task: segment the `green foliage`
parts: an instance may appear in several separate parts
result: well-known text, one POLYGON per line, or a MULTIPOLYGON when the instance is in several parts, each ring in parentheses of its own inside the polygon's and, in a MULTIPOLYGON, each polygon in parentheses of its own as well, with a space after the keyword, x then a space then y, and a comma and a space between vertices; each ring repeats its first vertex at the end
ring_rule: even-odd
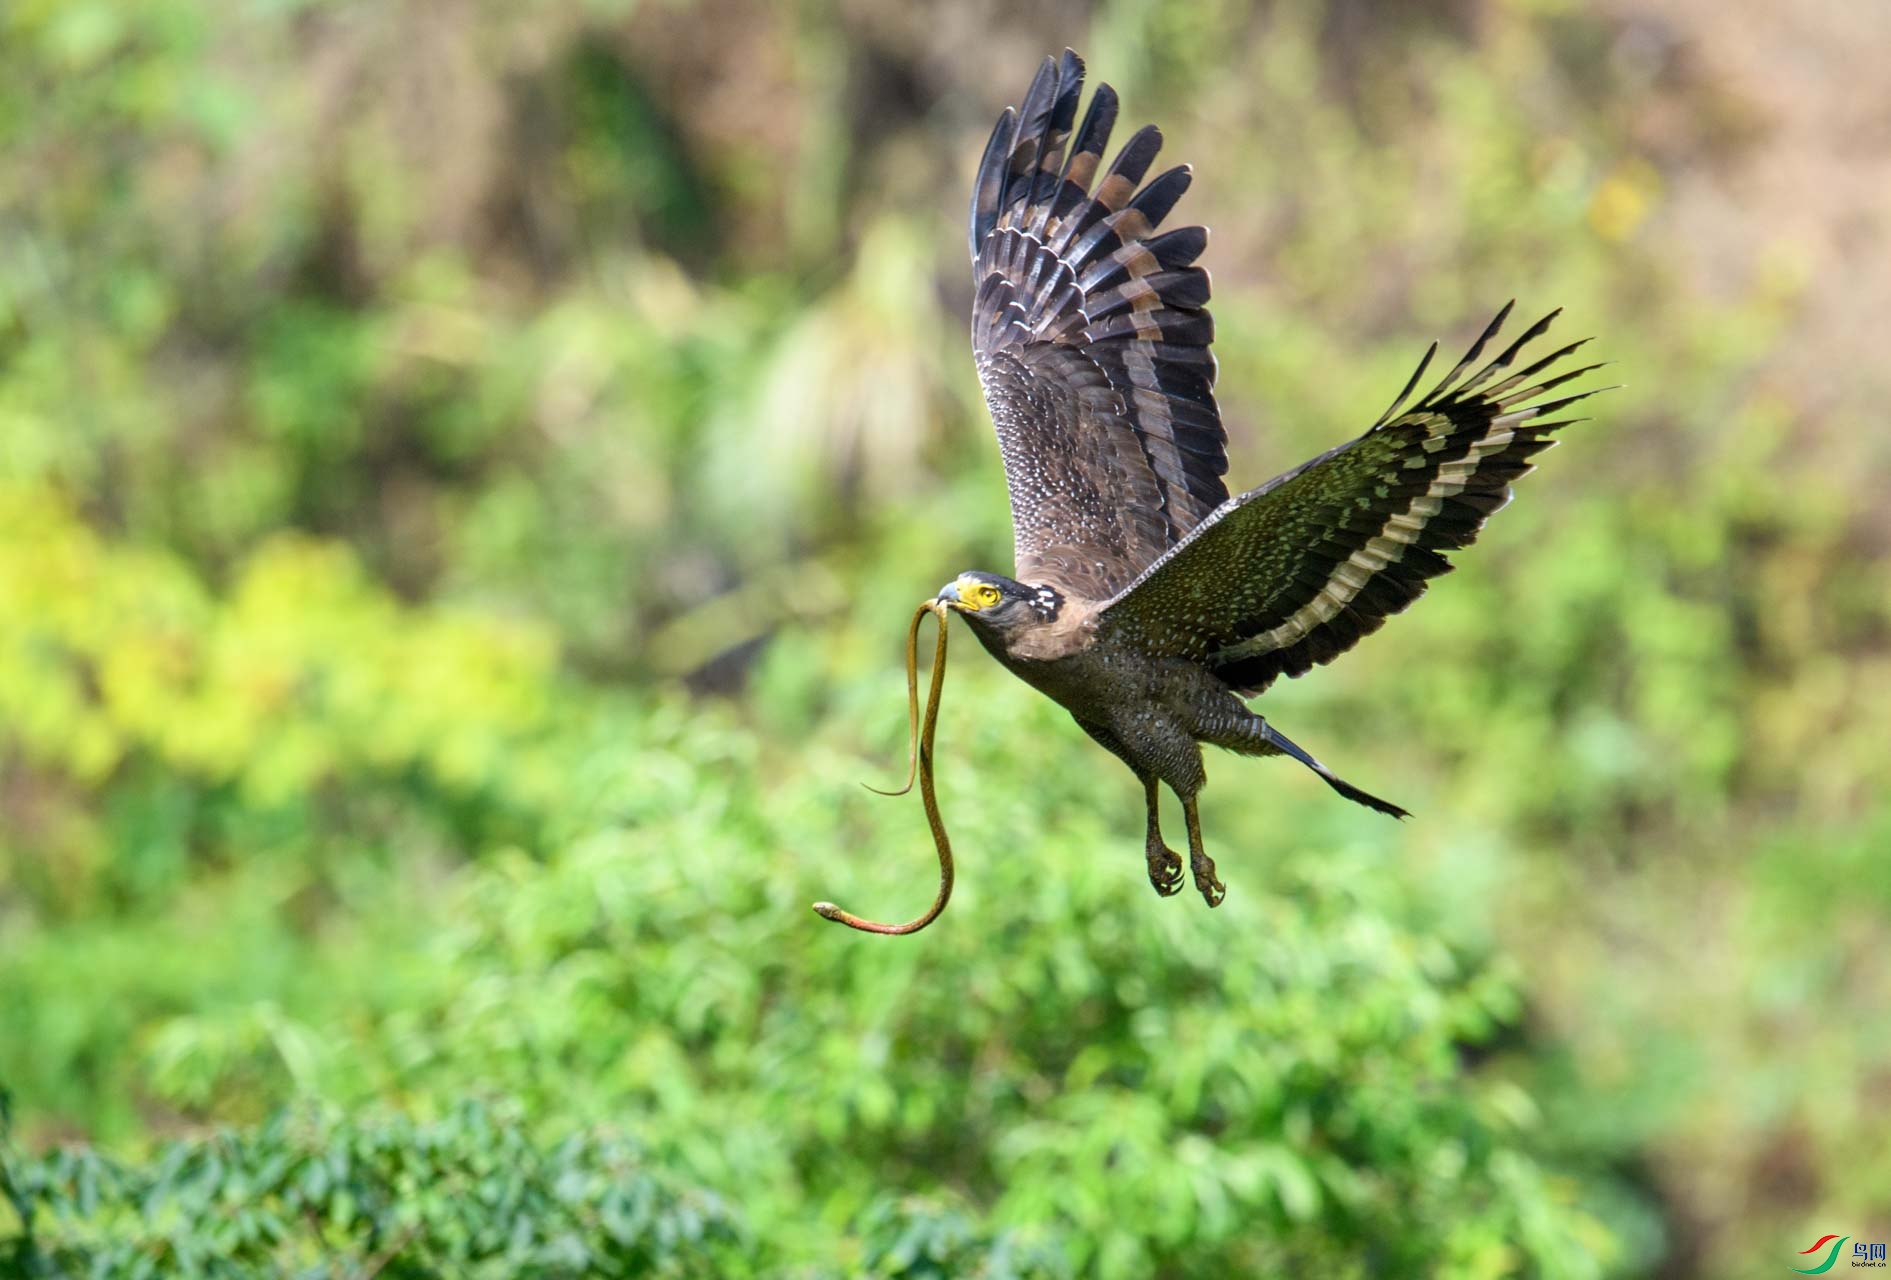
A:
MULTIPOLYGON (((79 1147, 24 1160, 9 1148, 0 1122, 0 1194, 13 1225, 0 1244, 0 1262, 19 1277, 196 1275, 239 1276, 606 1276, 721 1277, 780 1274, 779 1251, 746 1231, 739 1208, 652 1169, 638 1144, 613 1131, 596 1130, 545 1145, 532 1142, 517 1108, 464 1101, 426 1124, 370 1111, 344 1120, 332 1110, 281 1112, 254 1128, 165 1143, 143 1166, 126 1166, 79 1147)), ((1058 1253, 1007 1233, 987 1234, 951 1204, 881 1197, 861 1213, 849 1233, 844 1270, 817 1263, 796 1272, 808 1278, 864 1274, 880 1280, 1054 1280, 1068 1274, 1058 1253)))
POLYGON ((1492 0, 1473 23, 1352 6, 1104 4, 1089 33, 1030 28, 961 49, 919 24, 793 7, 744 13, 560 0, 459 6, 27 2, 0 11, 0 1081, 14 1096, 0 1262, 43 1274, 1054 1276, 1743 1274, 1808 1223, 1864 1223, 1891 1167, 1872 1126, 1891 1052, 1882 1006, 1891 918, 1891 675, 1875 399, 1793 333, 1814 284, 1764 245, 1738 285, 1706 295, 1680 264, 1682 160, 1635 131, 1635 112, 1712 122, 1725 107, 1638 71, 1641 46, 1597 17, 1492 0), (1213 759, 1204 816, 1232 896, 1215 914, 1147 891, 1135 788, 1044 701, 973 656, 956 664, 940 734, 942 802, 964 857, 959 899, 933 931, 897 943, 842 934, 806 911, 815 898, 897 915, 931 890, 918 812, 856 789, 899 754, 897 620, 957 568, 1007 565, 1004 491, 963 348, 962 185, 1016 54, 1075 43, 1202 175, 1185 208, 1214 227, 1219 360, 1239 484, 1299 461, 1371 420, 1432 335, 1454 346, 1514 291, 1525 310, 1560 302, 1624 378, 1425 602, 1332 670, 1269 692, 1266 713, 1419 820, 1396 828, 1265 762, 1213 759))
MULTIPOLYGON (((963 745, 945 785, 967 849, 1001 849, 1038 830, 1031 857, 983 861, 929 947, 885 947, 819 926, 804 906, 856 867, 816 850, 919 847, 915 814, 844 790, 837 779, 861 769, 844 720, 806 740, 788 780, 770 782, 782 761, 730 721, 669 702, 602 700, 542 672, 532 718, 500 721, 498 759, 557 761, 557 787, 504 787, 512 825, 546 839, 541 849, 495 846, 453 871, 311 848, 344 837, 312 812, 281 821, 287 791, 198 773, 161 738, 135 748, 163 759, 180 808, 214 811, 216 829, 281 838, 230 852, 211 946, 174 894, 118 919, 110 945, 77 928, 29 931, 0 970, 7 1020, 36 1051, 6 1071, 34 1097, 147 1094, 184 1115, 255 1112, 301 1094, 357 1105, 504 1093, 530 1114, 586 1125, 628 1116, 655 1157, 743 1207, 751 1230, 799 1267, 828 1256, 834 1224, 860 1220, 894 1188, 931 1195, 961 1187, 1000 1225, 1049 1233, 1077 1269, 1104 1276, 1375 1264, 1409 1270, 1439 1256, 1486 1268, 1515 1257, 1550 1275, 1591 1275, 1600 1227, 1529 1155, 1533 1107, 1512 1083, 1466 1077, 1460 1056, 1516 1019, 1515 988, 1498 967, 1428 936, 1413 903, 1360 852, 1339 860, 1275 839, 1252 848, 1273 883, 1210 918, 1149 912, 1142 878, 1092 851, 1122 841, 1105 823, 1114 777, 1050 775, 1038 791, 977 795, 960 779, 1031 775, 1034 739, 1056 729, 1051 711, 983 671, 965 681, 967 697, 1004 713, 947 728, 963 745), (57 993, 75 983, 148 1007, 195 1000, 201 1008, 149 1023, 132 1055, 119 1017, 74 1026, 57 993), (312 900, 346 902, 312 932, 294 927, 312 900)), ((269 761, 281 729, 322 725, 326 690, 366 684, 388 725, 416 716, 455 741, 511 699, 436 702, 434 679, 400 661, 405 641, 426 642, 430 619, 365 592, 350 598, 299 575, 291 599, 335 601, 320 615, 348 638, 299 651, 279 687, 300 691, 240 755, 269 761)), ((428 771, 425 750, 347 764, 351 792, 404 780, 382 803, 425 811, 485 777, 428 771)), ((879 1254, 866 1227, 862 1259, 935 1258, 949 1275, 969 1224, 905 1227, 879 1254)), ((882 862, 857 893, 890 899, 911 887, 903 857, 882 862)), ((503 628, 471 640, 472 671, 513 650, 503 628)), ((243 573, 235 597, 250 600, 257 574, 243 573)))
POLYGON ((215 1274, 219 1275, 726 1276, 747 1250, 734 1217, 716 1197, 672 1186, 648 1169, 633 1143, 605 1132, 572 1137, 546 1149, 526 1139, 518 1116, 468 1102, 432 1124, 378 1116, 282 1115, 252 1130, 166 1144, 143 1166, 128 1168, 83 1149, 50 1153, 7 1174, 5 1192, 22 1225, 0 1257, 21 1276, 215 1274))

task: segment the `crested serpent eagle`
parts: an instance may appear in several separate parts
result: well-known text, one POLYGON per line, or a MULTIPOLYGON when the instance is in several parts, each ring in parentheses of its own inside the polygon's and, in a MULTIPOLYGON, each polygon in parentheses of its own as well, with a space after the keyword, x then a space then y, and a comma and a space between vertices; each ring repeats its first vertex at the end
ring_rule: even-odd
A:
POLYGON ((1437 386, 1412 401, 1436 344, 1390 407, 1363 435, 1240 495, 1227 492, 1226 433, 1216 407, 1204 227, 1157 231, 1192 181, 1186 165, 1149 175, 1162 140, 1156 127, 1140 128, 1102 169, 1119 102, 1109 85, 1099 85, 1077 124, 1084 64, 1070 51, 1044 62, 1019 107, 1002 112, 982 157, 971 198, 969 238, 976 287, 971 329, 976 366, 1002 451, 1014 526, 1015 576, 969 571, 941 590, 933 605, 957 612, 998 662, 1069 710, 1084 731, 1128 765, 1146 790, 1148 878, 1163 896, 1181 888, 1183 867, 1158 830, 1158 783, 1167 783, 1184 806, 1193 882, 1212 907, 1226 892, 1204 847, 1197 810, 1204 743, 1251 755, 1292 756, 1346 798, 1397 818, 1406 811, 1343 780, 1244 703, 1282 675, 1296 676, 1335 658, 1411 603, 1450 565, 1443 553, 1467 545, 1569 418, 1559 414, 1587 394, 1547 394, 1599 365, 1552 372, 1581 342, 1529 360, 1521 352, 1549 328, 1554 312, 1481 364, 1510 311, 1508 304, 1437 386))

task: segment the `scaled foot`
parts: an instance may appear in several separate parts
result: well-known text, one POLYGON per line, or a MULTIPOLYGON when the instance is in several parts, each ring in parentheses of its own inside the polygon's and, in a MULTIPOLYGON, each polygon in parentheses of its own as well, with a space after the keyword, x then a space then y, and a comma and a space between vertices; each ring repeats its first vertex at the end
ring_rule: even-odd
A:
POLYGON ((1151 885, 1160 896, 1167 897, 1179 892, 1183 884, 1182 860, 1179 854, 1169 849, 1158 840, 1150 843, 1146 850, 1147 871, 1151 885))
POLYGON ((1210 908, 1218 907, 1225 897, 1227 887, 1217 878, 1215 862, 1203 852, 1192 853, 1191 866, 1194 883, 1210 908))

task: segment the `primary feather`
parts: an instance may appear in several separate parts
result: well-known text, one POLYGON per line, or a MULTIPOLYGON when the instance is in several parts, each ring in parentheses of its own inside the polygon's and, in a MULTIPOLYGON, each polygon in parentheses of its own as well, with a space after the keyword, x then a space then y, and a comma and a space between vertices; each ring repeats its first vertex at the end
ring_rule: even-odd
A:
POLYGON ((1235 689, 1256 693, 1281 674, 1296 675, 1336 657, 1422 595, 1429 580, 1452 569, 1443 552, 1471 544, 1488 517, 1510 500, 1510 483, 1533 468, 1531 459, 1554 443, 1550 433, 1577 420, 1551 416, 1596 391, 1545 400, 1540 396, 1599 366, 1585 366, 1535 381, 1540 374, 1584 345, 1575 342, 1496 382, 1529 342, 1545 333, 1558 312, 1546 316, 1490 362, 1465 378, 1512 310, 1508 304, 1451 372, 1410 410, 1398 412, 1427 365, 1422 365, 1390 409, 1364 435, 1224 504, 1103 608, 1098 630, 1121 633, 1146 652, 1201 661, 1235 689))
POLYGON ((1018 574, 1082 597, 1102 600, 1117 591, 1225 499, 1226 437, 1215 402, 1208 276, 1194 263, 1207 243, 1204 228, 1155 232, 1190 183, 1187 167, 1173 168, 1143 183, 1162 143, 1159 131, 1147 126, 1129 139, 1100 181, 1095 180, 1117 113, 1117 95, 1105 84, 1096 90, 1066 159, 1083 80, 1083 62, 1067 50, 1061 60, 1046 59, 1018 111, 1006 110, 990 137, 974 186, 969 233, 976 287, 972 325, 974 356, 1003 451, 1012 504, 1018 574))

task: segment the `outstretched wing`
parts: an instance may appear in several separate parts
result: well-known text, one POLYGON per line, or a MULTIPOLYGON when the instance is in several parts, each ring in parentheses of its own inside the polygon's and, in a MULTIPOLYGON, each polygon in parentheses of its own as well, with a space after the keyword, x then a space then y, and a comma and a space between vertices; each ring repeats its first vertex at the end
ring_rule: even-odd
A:
POLYGON ((1256 693, 1282 674, 1298 675, 1339 655, 1422 595, 1428 580, 1453 568, 1441 552, 1470 544, 1490 514, 1509 502, 1511 482, 1532 468, 1531 458, 1554 443, 1549 433, 1576 420, 1550 416, 1596 391, 1529 403, 1599 365, 1536 379, 1584 343, 1572 343, 1502 379, 1525 345, 1545 332, 1559 311, 1551 313, 1480 370, 1465 376, 1511 312, 1507 304, 1469 352, 1433 391, 1408 411, 1399 412, 1436 352, 1435 343, 1391 408, 1363 436, 1224 504, 1101 610, 1098 627, 1132 634, 1145 651, 1200 660, 1238 690, 1256 693))
POLYGON ((1137 132, 1091 190, 1117 111, 1116 94, 1099 85, 1065 159, 1085 69, 1068 49, 1059 62, 1046 58, 1019 111, 1005 109, 985 150, 972 196, 969 237, 976 289, 971 330, 977 367, 1004 457, 1014 525, 1016 576, 1095 601, 1111 597, 1225 500, 1226 436, 1215 404, 1208 275, 1193 264, 1207 243, 1200 226, 1153 234, 1191 181, 1186 165, 1142 183, 1162 141, 1153 125, 1137 132))

